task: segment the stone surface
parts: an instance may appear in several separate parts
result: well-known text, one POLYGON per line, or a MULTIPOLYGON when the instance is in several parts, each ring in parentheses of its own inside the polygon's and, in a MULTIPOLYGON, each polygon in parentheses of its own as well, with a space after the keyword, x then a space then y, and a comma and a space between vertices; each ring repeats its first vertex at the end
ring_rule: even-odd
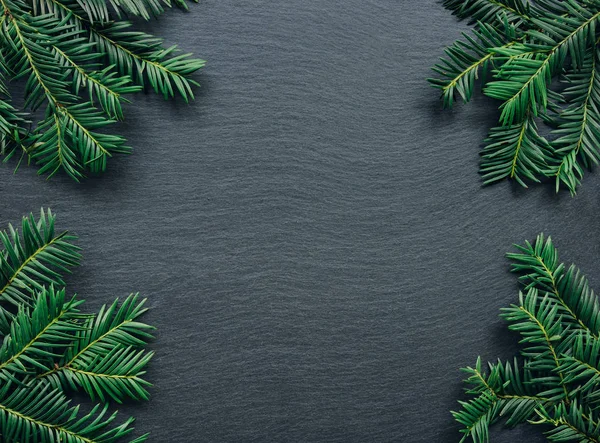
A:
MULTIPOLYGON (((504 257, 512 243, 534 238, 541 231, 552 235, 566 261, 576 261, 598 288, 600 175, 589 173, 576 199, 542 185, 525 191, 506 183, 483 189, 477 172, 480 142, 498 114, 484 98, 442 113, 436 92, 424 81, 443 49, 466 29, 435 1, 351 0, 260 1, 202 0, 186 14, 174 10, 146 28, 208 60, 195 103, 167 102, 153 95, 137 95, 119 128, 136 150, 133 156, 113 158, 108 173, 78 186, 62 176, 46 182, 26 167, 13 177, 9 165, 0 169, 0 225, 18 221, 25 212, 49 206, 58 214, 58 225, 79 233, 86 260, 70 279, 70 289, 88 300, 90 309, 136 290, 149 297, 152 310, 145 319, 159 327, 148 377, 155 385, 150 403, 120 408, 138 417, 138 429, 152 432, 151 441, 188 442, 422 442, 458 441, 457 427, 449 414, 461 392, 459 366, 472 365, 478 355, 490 360, 512 356, 517 341, 498 318, 499 309, 516 300, 517 286, 504 257)), ((539 441, 516 431, 498 434, 494 442, 539 441)))

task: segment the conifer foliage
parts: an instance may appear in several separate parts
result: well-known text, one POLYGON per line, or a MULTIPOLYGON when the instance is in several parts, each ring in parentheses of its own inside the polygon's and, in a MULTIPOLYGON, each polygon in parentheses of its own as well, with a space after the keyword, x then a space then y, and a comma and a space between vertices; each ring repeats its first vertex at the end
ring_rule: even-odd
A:
MULTIPOLYGON (((79 248, 73 244, 75 237, 67 232, 56 233, 54 223, 55 219, 52 212, 43 210, 37 220, 31 215, 23 218, 20 232, 11 226, 0 234, 4 250, 0 252, 0 350, 0 441, 7 443, 52 443, 57 442, 80 443, 109 443, 121 441, 133 431, 133 418, 123 420, 110 410, 110 404, 128 400, 147 400, 150 383, 143 378, 146 366, 153 353, 143 350, 153 328, 140 321, 140 316, 147 310, 137 294, 103 307, 94 316, 81 311, 83 300, 67 295, 61 275, 80 262, 79 248), (82 392, 99 403, 84 413, 70 404, 69 393, 82 392)), ((139 443, 146 440, 147 434, 129 441, 139 443)))
POLYGON ((585 172, 600 161, 600 17, 600 0, 444 0, 443 4, 461 19, 468 19, 474 27, 471 32, 445 50, 446 56, 433 68, 438 78, 428 79, 435 87, 441 89, 443 104, 451 108, 456 98, 468 103, 480 82, 484 94, 499 101, 500 116, 498 125, 491 130, 482 153, 481 172, 486 184, 509 178, 526 187, 528 183, 551 179, 555 181, 557 192, 562 185, 575 194, 585 172), (550 126, 549 135, 544 136, 538 129, 540 121, 550 126))
MULTIPOLYGON (((123 137, 107 132, 107 127, 124 118, 122 104, 128 102, 126 95, 149 88, 167 98, 179 95, 186 102, 194 98, 192 87, 197 84, 189 75, 204 66, 204 61, 180 52, 175 46, 164 48, 161 39, 134 29, 126 17, 137 17, 148 20, 159 15, 171 4, 171 0, 0 0, 0 152, 7 160, 16 155, 38 165, 40 174, 51 176, 62 169, 75 180, 83 179, 85 172, 100 173, 106 169, 108 159, 114 155, 131 151, 123 137), (9 81, 20 79, 25 85, 25 109, 17 109, 11 100, 7 85, 9 81)), ((174 0, 179 7, 186 8, 185 0, 174 0)))
POLYGON ((507 255, 512 260, 512 270, 519 274, 523 290, 519 295, 518 302, 502 310, 501 317, 507 321, 509 329, 520 334, 521 354, 511 362, 499 361, 483 365, 479 357, 474 366, 466 368, 469 400, 460 402, 461 410, 452 413, 462 427, 463 441, 471 440, 476 443, 489 442, 490 425, 500 421, 510 428, 525 422, 536 427, 552 442, 600 443, 600 303, 583 275, 576 266, 560 263, 557 250, 550 239, 540 234, 534 244, 517 245, 518 251, 507 255))

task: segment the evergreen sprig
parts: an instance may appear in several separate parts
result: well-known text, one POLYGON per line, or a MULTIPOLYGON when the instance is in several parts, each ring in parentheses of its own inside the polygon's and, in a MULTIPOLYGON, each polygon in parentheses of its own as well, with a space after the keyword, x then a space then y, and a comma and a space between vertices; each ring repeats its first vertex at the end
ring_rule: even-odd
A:
MULTIPOLYGON (((140 321, 140 316, 146 312, 145 300, 134 294, 103 307, 94 315, 80 312, 83 301, 74 296, 67 298, 61 274, 80 262, 79 248, 73 244, 76 237, 66 232, 56 233, 54 227, 55 219, 51 212, 43 210, 37 220, 31 215, 23 218, 21 233, 11 226, 0 234, 5 249, 0 254, 0 336, 2 343, 0 350, 0 441, 8 443, 27 443, 31 442, 110 443, 120 441, 133 431, 133 417, 123 421, 109 411, 111 401, 122 403, 125 399, 146 400, 150 397, 147 388, 151 385, 144 377, 146 367, 154 353, 143 350, 154 328, 140 321), (79 413, 79 406, 71 406, 68 394, 72 391, 79 391, 100 402, 87 413, 79 413)), ((147 434, 130 441, 138 443, 146 440, 147 434)))
MULTIPOLYGON (((167 0, 0 0, 0 152, 5 161, 18 154, 39 166, 39 173, 51 176, 62 169, 75 180, 81 180, 86 172, 99 173, 106 169, 108 159, 115 154, 132 152, 123 136, 106 133, 105 128, 124 118, 122 105, 128 102, 126 95, 148 88, 167 98, 179 95, 187 102, 194 98, 192 87, 198 84, 189 76, 204 66, 204 61, 180 52, 176 46, 163 47, 161 39, 134 29, 124 17, 138 17, 148 20, 161 14, 172 2, 167 0), (25 83, 25 102, 22 110, 17 110, 11 101, 7 81, 20 79, 25 83), (30 123, 41 113, 43 119, 34 125, 30 123)), ((175 0, 178 7, 187 8, 185 0, 175 0)))
POLYGON ((539 235, 534 244, 527 243, 523 246, 517 246, 518 252, 508 254, 514 272, 518 273, 523 289, 516 304, 502 310, 501 317, 508 322, 508 328, 520 334, 521 352, 513 361, 483 364, 479 357, 473 367, 465 367, 468 401, 460 401, 461 409, 452 413, 462 427, 463 441, 469 439, 476 443, 489 442, 490 425, 500 421, 510 428, 522 423, 537 424, 550 442, 600 442, 600 303, 585 278, 575 265, 567 266, 559 262, 558 253, 550 238, 539 235))
POLYGON ((484 183, 489 184, 508 178, 513 179, 522 186, 547 179, 554 179, 557 192, 563 184, 574 194, 585 172, 600 162, 600 38, 600 0, 445 0, 443 4, 461 19, 467 19, 475 26, 471 33, 464 33, 464 37, 445 50, 446 56, 433 68, 439 77, 429 79, 433 86, 441 90, 444 107, 451 107, 457 97, 467 102, 472 98, 477 84, 481 83, 483 94, 500 101, 499 125, 492 129, 483 149, 481 167, 484 183), (540 121, 553 128, 546 137, 538 129, 540 121))

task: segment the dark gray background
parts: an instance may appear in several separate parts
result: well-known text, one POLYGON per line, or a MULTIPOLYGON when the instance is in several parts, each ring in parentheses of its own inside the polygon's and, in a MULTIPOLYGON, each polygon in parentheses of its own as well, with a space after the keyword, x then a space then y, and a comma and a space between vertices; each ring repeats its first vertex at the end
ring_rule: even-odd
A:
MULTIPOLYGON (((504 256, 512 243, 534 238, 539 231, 552 234, 566 261, 576 261, 597 285, 600 175, 589 173, 576 199, 543 186, 525 192, 507 183, 483 189, 477 172, 479 145, 497 115, 492 104, 479 97, 472 105, 442 113, 436 92, 424 81, 442 49, 466 29, 435 1, 353 0, 259 1, 203 0, 186 14, 174 10, 148 28, 209 61, 195 103, 168 102, 152 95, 137 95, 120 129, 135 149, 134 155, 111 160, 108 174, 78 186, 62 176, 47 182, 25 167, 14 177, 9 166, 0 168, 1 224, 18 221, 25 212, 49 206, 57 213, 59 226, 79 233, 86 259, 70 280, 70 289, 88 300, 89 309, 135 290, 146 295, 153 309, 145 319, 159 328, 148 378, 155 383, 150 403, 123 408, 138 417, 138 429, 152 432, 151 441, 188 442, 304 441, 341 442, 390 441, 415 442, 458 441, 457 427, 449 414, 461 392, 459 367, 473 364, 478 354, 487 359, 512 356, 516 341, 498 318, 499 308, 516 300, 517 287, 504 256)), ((499 433, 495 442, 517 441, 521 432, 499 433)))

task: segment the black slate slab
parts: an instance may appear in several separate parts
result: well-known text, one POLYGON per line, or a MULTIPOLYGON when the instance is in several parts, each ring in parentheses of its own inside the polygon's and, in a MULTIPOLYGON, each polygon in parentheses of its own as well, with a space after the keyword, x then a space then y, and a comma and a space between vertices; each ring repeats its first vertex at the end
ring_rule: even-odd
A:
MULTIPOLYGON (((0 225, 18 221, 23 213, 48 205, 59 215, 59 225, 79 233, 86 261, 70 279, 70 289, 88 300, 91 308, 135 290, 149 297, 152 310, 146 319, 159 328, 152 348, 158 353, 147 376, 155 383, 151 403, 121 408, 137 416, 139 429, 152 432, 151 442, 457 442, 457 428, 449 414, 461 390, 459 366, 473 364, 476 358, 512 357, 516 341, 498 318, 499 309, 517 299, 517 285, 503 256, 512 243, 534 238, 541 231, 552 234, 566 261, 576 261, 598 288, 600 175, 588 175, 576 199, 540 186, 525 192, 506 183, 482 189, 477 170, 479 144, 498 114, 480 97, 471 105, 442 113, 436 92, 424 82, 441 51, 465 29, 435 1, 349 0, 261 1, 203 0, 187 14, 173 11, 147 27, 210 61, 199 79, 203 85, 194 104, 166 103, 154 95, 137 96, 120 128, 135 149, 134 156, 113 158, 107 175, 78 186, 61 176, 47 183, 25 167, 15 177, 8 166, 0 169, 0 225)), ((521 431, 498 434, 493 442, 538 441, 521 431)))

